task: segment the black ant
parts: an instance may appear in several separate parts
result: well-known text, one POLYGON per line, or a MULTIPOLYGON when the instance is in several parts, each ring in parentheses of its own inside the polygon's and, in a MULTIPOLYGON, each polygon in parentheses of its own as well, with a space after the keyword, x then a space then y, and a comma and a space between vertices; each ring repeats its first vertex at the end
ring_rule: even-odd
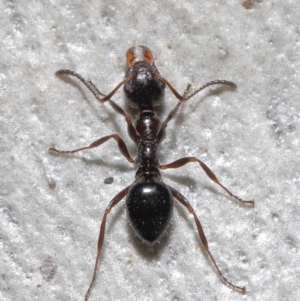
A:
POLYGON ((220 84, 236 88, 234 82, 223 80, 211 81, 189 94, 192 85, 188 85, 183 95, 179 94, 165 78, 161 77, 154 63, 153 55, 150 49, 144 46, 129 48, 126 54, 127 68, 125 74, 125 79, 121 82, 106 96, 98 90, 91 80, 86 80, 76 72, 68 70, 58 70, 55 75, 70 75, 79 79, 94 95, 101 103, 108 102, 116 112, 124 116, 127 123, 129 136, 137 146, 137 160, 132 158, 124 142, 118 134, 109 135, 97 140, 88 146, 70 151, 60 151, 51 146, 49 151, 64 154, 74 153, 99 146, 112 138, 116 140, 120 151, 127 160, 137 166, 135 181, 120 192, 112 199, 105 211, 101 225, 98 242, 98 250, 92 280, 85 296, 86 301, 90 295, 96 276, 97 268, 104 241, 107 214, 126 196, 126 206, 129 222, 135 233, 146 245, 152 248, 164 234, 169 225, 173 211, 173 198, 177 199, 193 215, 201 241, 206 252, 222 281, 230 288, 243 294, 247 291, 244 287, 236 286, 224 277, 210 252, 206 238, 200 222, 193 208, 182 194, 162 181, 159 169, 178 168, 190 162, 198 162, 209 178, 217 184, 240 203, 254 206, 254 200, 244 201, 230 192, 226 187, 222 185, 212 171, 202 161, 195 157, 185 157, 168 164, 160 165, 157 154, 157 148, 165 136, 166 128, 170 120, 174 118, 183 103, 208 86, 220 84), (166 85, 179 101, 175 107, 169 114, 165 121, 161 122, 153 107, 162 103, 166 85), (127 102, 130 107, 138 109, 140 113, 134 123, 121 107, 110 99, 123 84, 127 102))

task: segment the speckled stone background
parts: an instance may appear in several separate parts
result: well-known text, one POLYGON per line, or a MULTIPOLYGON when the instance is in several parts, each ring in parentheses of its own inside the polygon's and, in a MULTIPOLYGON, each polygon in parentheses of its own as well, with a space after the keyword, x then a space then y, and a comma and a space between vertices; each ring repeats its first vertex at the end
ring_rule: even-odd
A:
MULTIPOLYGON (((233 80, 238 86, 237 91, 215 87, 207 89, 186 103, 168 127, 166 140, 161 145, 160 161, 168 163, 185 156, 196 156, 205 162, 226 186, 242 198, 256 200, 256 207, 252 209, 239 205, 208 179, 198 165, 190 164, 180 169, 162 172, 164 181, 184 194, 194 207, 201 220, 213 254, 225 276, 236 284, 247 286, 247 294, 242 296, 223 285, 203 251, 192 219, 182 206, 176 205, 173 221, 167 236, 151 254, 133 236, 127 224, 124 202, 114 209, 108 219, 106 238, 97 280, 90 300, 189 301, 203 300, 300 301, 300 281, 299 228, 300 224, 299 141, 300 87, 299 83, 300 21, 298 1, 220 1, 94 1, 4 1, 0 3, 0 104, 0 176, 0 299, 5 301, 60 300, 82 300, 92 276, 99 227, 105 208, 115 194, 134 181, 135 169, 120 154, 115 142, 111 141, 96 149, 65 157, 49 154, 47 150, 52 144, 61 149, 72 149, 86 145, 105 135, 119 133, 135 157, 135 147, 127 135, 125 121, 106 104, 99 104, 88 90, 75 80, 63 80, 54 76, 55 70, 69 68, 93 80, 103 93, 111 91, 124 77, 125 51, 133 45, 146 45, 153 50, 160 73, 182 92, 188 82, 198 86, 215 79, 233 80), (107 177, 114 177, 113 184, 103 184, 107 177)), ((157 109, 163 119, 178 101, 168 91, 165 105, 157 109)), ((112 98, 128 111, 121 90, 112 98)))

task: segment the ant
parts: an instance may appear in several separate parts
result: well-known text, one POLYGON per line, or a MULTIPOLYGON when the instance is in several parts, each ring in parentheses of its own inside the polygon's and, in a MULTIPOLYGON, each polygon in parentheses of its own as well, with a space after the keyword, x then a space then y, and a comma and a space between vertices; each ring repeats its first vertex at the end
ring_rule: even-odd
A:
POLYGON ((134 232, 148 247, 152 248, 164 234, 170 223, 173 211, 173 202, 175 198, 193 215, 203 247, 222 281, 230 288, 243 294, 247 291, 244 287, 236 286, 224 277, 209 249, 208 243, 199 219, 191 205, 181 193, 163 182, 161 178, 160 169, 178 168, 191 162, 197 162, 209 178, 239 202, 246 205, 254 206, 254 200, 246 201, 236 196, 220 183, 215 175, 204 162, 195 157, 185 157, 168 164, 160 165, 157 154, 158 146, 165 137, 167 125, 176 115, 181 105, 206 87, 217 84, 226 85, 236 89, 236 84, 230 81, 222 80, 211 81, 190 93, 191 87, 189 83, 183 95, 179 94, 168 81, 161 76, 155 65, 153 55, 150 49, 144 46, 128 48, 126 55, 127 68, 125 73, 125 77, 107 96, 100 92, 91 80, 86 80, 79 74, 70 70, 60 70, 55 73, 59 76, 64 75, 73 76, 80 80, 94 95, 100 103, 108 102, 115 111, 124 117, 127 124, 129 136, 137 146, 137 158, 133 159, 129 153, 126 145, 118 134, 109 135, 97 140, 88 146, 69 151, 61 151, 50 146, 49 151, 61 154, 69 154, 97 147, 112 138, 117 142, 121 154, 131 163, 137 166, 135 181, 117 194, 111 201, 105 211, 101 224, 98 242, 98 249, 92 279, 89 287, 85 296, 85 301, 89 298, 96 276, 99 259, 103 246, 107 216, 113 207, 126 197, 126 206, 129 222, 134 232), (179 101, 162 123, 153 107, 162 104, 166 85, 179 101), (127 102, 130 107, 138 109, 139 113, 134 123, 121 107, 110 99, 123 84, 127 102))

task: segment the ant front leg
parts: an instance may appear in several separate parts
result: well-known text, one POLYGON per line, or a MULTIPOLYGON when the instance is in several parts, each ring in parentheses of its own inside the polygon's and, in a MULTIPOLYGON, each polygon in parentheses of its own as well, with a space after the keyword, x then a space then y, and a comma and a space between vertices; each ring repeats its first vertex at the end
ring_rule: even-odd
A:
POLYGON ((80 80, 93 94, 98 101, 102 103, 108 101, 112 108, 118 113, 125 117, 125 120, 128 126, 128 131, 129 135, 133 141, 137 144, 138 144, 139 138, 133 125, 132 120, 125 112, 122 108, 113 101, 110 99, 120 87, 129 81, 135 76, 132 76, 128 77, 121 82, 107 95, 105 95, 101 92, 98 89, 95 85, 91 80, 85 80, 81 75, 74 71, 70 70, 60 70, 56 72, 57 77, 58 76, 62 76, 67 75, 73 76, 80 80))
POLYGON ((154 76, 161 80, 164 84, 166 84, 174 95, 179 101, 175 107, 169 114, 165 121, 162 124, 160 130, 158 134, 158 144, 164 139, 165 135, 166 128, 169 121, 173 119, 177 113, 182 103, 188 100, 201 91, 206 88, 212 85, 225 85, 229 86, 233 88, 236 88, 236 84, 230 81, 224 80, 217 80, 211 81, 205 84, 199 88, 189 94, 189 93, 191 86, 189 83, 183 95, 180 95, 172 85, 165 79, 158 74, 156 73, 155 72, 154 76))
POLYGON ((164 165, 160 165, 159 168, 161 169, 178 168, 188 163, 193 162, 198 162, 209 178, 213 181, 229 194, 230 196, 234 198, 241 203, 250 205, 254 207, 254 202, 253 200, 247 201, 243 200, 232 193, 224 186, 221 184, 215 175, 209 168, 205 163, 195 157, 185 157, 187 158, 182 158, 173 162, 169 164, 164 165))
POLYGON ((173 188, 169 186, 169 187, 174 198, 176 198, 181 204, 185 206, 190 213, 193 214, 194 218, 201 241, 205 250, 205 251, 211 260, 218 274, 224 283, 230 288, 243 294, 245 294, 246 290, 245 287, 243 287, 237 286, 233 284, 224 277, 217 264, 209 249, 208 243, 200 221, 191 205, 189 203, 183 195, 173 188))
POLYGON ((86 147, 84 147, 77 149, 69 151, 64 151, 58 150, 53 147, 50 147, 48 151, 62 154, 66 154, 73 153, 88 149, 91 149, 99 146, 111 138, 115 139, 117 141, 119 149, 122 155, 131 163, 135 163, 135 161, 130 155, 128 151, 127 147, 125 143, 120 137, 119 135, 115 134, 107 136, 106 136, 93 142, 93 143, 86 147))
POLYGON ((116 195, 112 200, 106 209, 101 223, 98 241, 97 255, 96 257, 93 275, 92 279, 86 294, 84 300, 87 301, 91 292, 94 283, 96 278, 97 271, 100 254, 101 254, 104 240, 106 223, 106 219, 112 208, 120 202, 128 193, 130 186, 128 186, 116 195))
MULTIPOLYGON (((166 119, 162 124, 157 136, 158 136, 158 144, 163 140, 166 134, 166 128, 168 124, 168 122, 174 118, 178 111, 182 103, 182 101, 179 101, 175 107, 169 114, 166 119)), ((184 92, 183 97, 186 97, 191 86, 192 85, 188 84, 187 87, 184 92)))

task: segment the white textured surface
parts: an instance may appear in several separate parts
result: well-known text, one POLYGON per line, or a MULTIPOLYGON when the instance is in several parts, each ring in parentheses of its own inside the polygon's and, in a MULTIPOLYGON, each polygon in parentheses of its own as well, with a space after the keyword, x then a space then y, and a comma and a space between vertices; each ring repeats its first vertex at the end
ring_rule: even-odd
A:
MULTIPOLYGON (((214 79, 227 79, 237 83, 238 90, 208 89, 188 102, 168 128, 166 141, 161 146, 161 162, 166 163, 185 156, 196 156, 206 162, 225 185, 241 197, 256 200, 256 209, 245 208, 235 203, 208 179, 198 166, 191 164, 178 170, 163 172, 165 182, 176 188, 188 198, 202 221, 212 252, 225 276, 236 284, 246 285, 248 292, 243 297, 224 286, 201 250, 200 243, 192 220, 183 208, 176 206, 175 216, 168 237, 155 254, 149 254, 133 238, 128 228, 123 204, 115 208, 108 220, 107 234, 97 282, 89 300, 231 300, 300 300, 299 280, 300 270, 299 241, 300 212, 299 197, 299 116, 300 22, 298 1, 254 1, 254 7, 247 11, 240 1, 119 1, 50 1, 43 4, 39 1, 1 1, 0 98, 1 159, 0 200, 0 300, 82 300, 90 280, 94 262, 99 225, 106 206, 114 195, 133 181, 135 172, 119 153, 113 140, 95 150, 68 157, 50 155, 47 151, 50 144, 62 149, 71 149, 85 145, 109 133, 120 133, 133 155, 135 149, 126 132, 125 121, 106 105, 98 104, 91 93, 76 81, 61 80, 53 75, 57 69, 70 68, 93 80, 101 91, 108 93, 124 76, 125 52, 129 46, 144 44, 153 50, 159 70, 179 91, 183 91, 188 82, 198 85, 214 79), (114 177, 113 185, 104 185, 103 180, 110 176, 114 177), (55 189, 48 188, 51 181, 56 181, 55 189)), ((165 106, 160 114, 164 116, 177 103, 172 95, 167 94, 165 106)), ((113 99, 124 107, 121 91, 113 99)))

